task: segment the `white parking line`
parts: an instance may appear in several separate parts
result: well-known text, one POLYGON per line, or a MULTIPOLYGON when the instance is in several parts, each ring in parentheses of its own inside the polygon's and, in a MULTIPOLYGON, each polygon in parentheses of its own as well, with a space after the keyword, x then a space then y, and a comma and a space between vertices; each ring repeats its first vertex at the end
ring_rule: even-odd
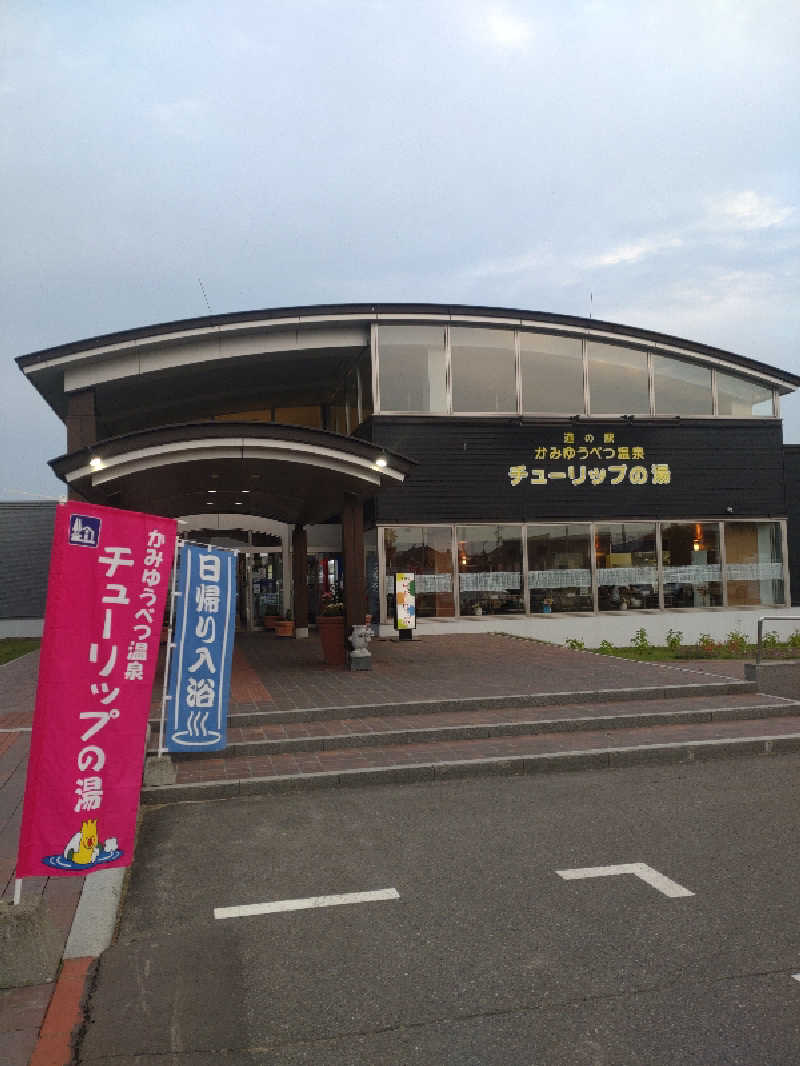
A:
POLYGON ((800 982, 800 973, 796 974, 794 974, 792 975, 793 979, 799 982, 800 982))
POLYGON ((643 863, 628 863, 601 867, 568 869, 556 871, 559 876, 566 880, 615 876, 625 874, 633 874, 667 896, 672 898, 693 896, 694 893, 668 878, 653 868, 643 863))
POLYGON ((273 901, 260 904, 253 904, 213 909, 215 919, 220 919, 267 914, 368 902, 400 899, 399 894, 394 887, 381 890, 330 895, 273 901))

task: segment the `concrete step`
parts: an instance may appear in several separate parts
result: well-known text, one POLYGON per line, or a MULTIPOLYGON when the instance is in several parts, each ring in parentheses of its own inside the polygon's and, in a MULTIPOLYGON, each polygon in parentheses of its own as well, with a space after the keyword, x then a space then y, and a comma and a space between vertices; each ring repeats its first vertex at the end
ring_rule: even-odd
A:
MULTIPOLYGON (((491 711, 480 710, 450 711, 424 715, 384 716, 306 723, 268 724, 229 728, 227 749, 206 753, 206 758, 228 759, 243 755, 264 755, 441 742, 499 737, 618 729, 662 725, 701 723, 785 716, 800 705, 793 701, 766 696, 757 698, 737 693, 728 696, 706 697, 602 704, 604 714, 598 715, 591 706, 582 704, 548 705, 538 708, 508 708, 491 711)), ((197 754, 174 755, 175 762, 191 762, 197 754)))
POLYGON ((259 793, 272 794, 300 789, 353 786, 361 784, 434 781, 487 774, 515 774, 562 770, 617 768, 647 763, 684 762, 715 758, 800 752, 800 707, 793 701, 772 702, 766 697, 753 704, 747 717, 738 716, 746 707, 719 707, 665 714, 670 718, 641 724, 639 712, 626 716, 595 716, 568 720, 566 729, 460 738, 432 738, 423 727, 414 738, 402 743, 372 743, 354 747, 252 754, 228 750, 221 759, 200 755, 177 761, 177 783, 142 789, 143 803, 183 802, 259 793), (699 713, 705 716, 698 721, 687 716, 699 713))
MULTIPOLYGON (((265 701, 252 710, 252 705, 230 705, 229 725, 233 727, 338 720, 380 716, 425 715, 438 712, 541 707, 562 704, 591 704, 648 700, 683 699, 698 696, 712 697, 731 694, 756 694, 756 682, 731 679, 623 688, 538 692, 498 696, 482 696, 398 702, 296 708, 291 710, 271 710, 269 702, 265 701)), ((158 709, 152 708, 150 725, 157 730, 159 722, 158 709)))

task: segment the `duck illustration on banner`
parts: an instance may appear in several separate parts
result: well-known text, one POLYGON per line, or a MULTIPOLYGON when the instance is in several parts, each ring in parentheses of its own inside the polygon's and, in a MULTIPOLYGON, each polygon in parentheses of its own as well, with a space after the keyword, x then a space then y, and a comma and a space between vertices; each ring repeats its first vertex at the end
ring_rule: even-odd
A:
POLYGON ((62 853, 43 857, 41 862, 50 867, 63 870, 88 870, 105 863, 117 860, 123 853, 118 847, 117 839, 113 837, 107 839, 101 844, 98 835, 96 820, 84 820, 80 829, 67 843, 62 853))

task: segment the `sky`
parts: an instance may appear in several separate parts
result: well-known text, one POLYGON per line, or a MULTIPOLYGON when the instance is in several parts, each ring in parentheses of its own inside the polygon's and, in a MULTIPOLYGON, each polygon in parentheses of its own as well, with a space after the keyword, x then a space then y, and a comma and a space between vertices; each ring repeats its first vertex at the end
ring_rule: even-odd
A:
MULTIPOLYGON (((209 313, 198 278, 215 313, 322 302, 416 301, 504 306, 598 318, 653 329, 731 350, 800 375, 800 4, 795 0, 517 0, 497 4, 475 0, 254 0, 142 2, 3 0, 0 17, 0 500, 64 493, 45 463, 66 448, 65 429, 12 361, 19 354, 112 331, 209 313)), ((782 401, 785 441, 800 442, 799 395, 782 401)))

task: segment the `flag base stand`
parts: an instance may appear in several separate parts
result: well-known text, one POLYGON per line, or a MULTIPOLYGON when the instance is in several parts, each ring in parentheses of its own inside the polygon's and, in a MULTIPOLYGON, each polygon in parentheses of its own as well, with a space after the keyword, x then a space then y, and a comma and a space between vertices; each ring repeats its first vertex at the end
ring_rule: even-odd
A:
POLYGON ((146 757, 143 778, 143 786, 148 787, 176 784, 177 770, 171 756, 164 754, 159 756, 153 755, 146 757))
POLYGON ((64 936, 55 927, 51 920, 47 903, 42 895, 32 896, 16 905, 9 901, 0 901, 0 988, 12 988, 46 983, 54 979, 58 970, 64 945, 64 936))

